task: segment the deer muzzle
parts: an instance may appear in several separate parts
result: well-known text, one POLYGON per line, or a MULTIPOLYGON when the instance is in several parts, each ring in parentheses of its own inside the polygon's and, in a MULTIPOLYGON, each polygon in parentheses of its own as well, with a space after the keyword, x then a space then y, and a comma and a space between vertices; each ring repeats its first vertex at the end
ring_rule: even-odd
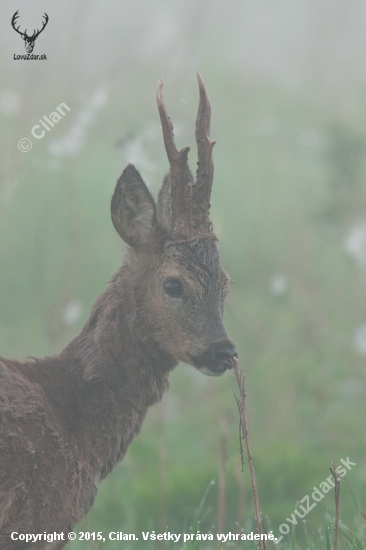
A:
POLYGON ((233 343, 229 340, 224 340, 210 345, 208 349, 204 352, 191 358, 194 366, 203 373, 212 376, 221 376, 227 369, 231 369, 234 365, 234 359, 238 357, 237 351, 233 343))

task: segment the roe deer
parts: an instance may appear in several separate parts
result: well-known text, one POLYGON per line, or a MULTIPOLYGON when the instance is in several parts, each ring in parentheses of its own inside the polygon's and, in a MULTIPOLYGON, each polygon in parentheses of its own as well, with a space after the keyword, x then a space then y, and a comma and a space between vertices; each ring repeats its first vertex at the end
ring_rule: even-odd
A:
POLYGON ((182 360, 207 374, 220 375, 232 366, 237 353, 222 323, 224 299, 229 289, 229 278, 220 266, 216 240, 209 220, 210 198, 213 175, 212 149, 215 143, 209 139, 210 105, 202 79, 198 74, 200 100, 196 124, 198 166, 195 181, 187 164, 188 147, 179 151, 175 146, 172 126, 163 101, 161 79, 158 86, 157 99, 170 170, 163 183, 156 205, 142 178, 133 165, 127 166, 118 181, 111 202, 111 216, 115 228, 128 247, 124 264, 114 277, 106 291, 98 298, 82 331, 59 355, 24 362, 0 359, 0 548, 5 550, 57 550, 67 545, 67 535, 92 507, 97 491, 94 483, 104 478, 123 457, 140 428, 149 407, 160 400, 168 385, 169 372, 182 360), (64 541, 47 542, 43 533, 64 533, 64 541), (41 534, 42 540, 26 543, 19 534, 41 534))

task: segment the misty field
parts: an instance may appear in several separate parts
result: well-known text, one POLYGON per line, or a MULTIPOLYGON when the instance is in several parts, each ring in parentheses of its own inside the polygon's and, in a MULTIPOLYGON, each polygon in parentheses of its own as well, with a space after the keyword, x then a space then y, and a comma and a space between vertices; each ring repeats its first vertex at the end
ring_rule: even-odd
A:
MULTIPOLYGON (((50 23, 37 43, 38 52, 48 54, 47 63, 12 62, 10 55, 21 47, 14 32, 2 40, 0 104, 2 161, 0 168, 0 355, 17 359, 58 353, 83 327, 93 303, 122 262, 124 250, 110 220, 110 199, 117 179, 128 162, 134 163, 155 196, 168 168, 155 99, 158 77, 163 76, 166 102, 175 125, 178 148, 191 144, 190 165, 195 170, 194 123, 197 99, 196 71, 202 74, 211 100, 215 171, 211 215, 219 242, 221 263, 232 279, 224 323, 238 350, 246 386, 250 434, 264 527, 280 537, 279 527, 287 522, 291 530, 278 545, 267 541, 265 548, 327 550, 333 549, 334 492, 330 490, 296 526, 287 521, 302 499, 329 477, 332 461, 350 460, 355 464, 341 481, 339 550, 366 548, 365 360, 366 356, 366 68, 357 62, 365 33, 358 1, 345 22, 341 15, 328 27, 325 22, 330 3, 322 0, 312 21, 303 1, 286 16, 285 1, 276 17, 289 23, 271 27, 272 8, 262 0, 263 16, 249 3, 230 2, 231 14, 217 3, 177 2, 175 8, 160 0, 156 12, 143 1, 146 11, 138 23, 138 7, 126 1, 106 16, 100 4, 81 2, 69 12, 75 27, 60 37, 66 20, 56 6, 49 9, 50 23), (33 139, 30 129, 64 102, 71 109, 41 140, 33 139), (281 35, 291 50, 292 31, 300 27, 302 9, 307 13, 307 28, 318 31, 288 54, 281 47, 281 35), (248 11, 254 28, 272 29, 266 43, 243 31, 248 11), (32 138, 33 149, 24 154, 17 147, 20 138, 32 138), (339 31, 349 56, 332 46, 339 31), (271 39, 277 46, 279 64, 274 63, 271 39), (88 43, 97 32, 98 46, 88 43), (124 20, 119 33, 117 16, 124 20)), ((83 532, 227 533, 256 531, 254 508, 246 457, 241 471, 236 381, 232 371, 219 378, 207 377, 187 365, 179 365, 170 376, 170 388, 160 404, 151 409, 140 432, 121 464, 100 486, 94 507, 78 529, 83 532)), ((217 542, 146 542, 74 541, 66 547, 71 550, 183 548, 188 550, 219 547, 217 542)), ((225 548, 256 548, 255 543, 227 542, 225 548)), ((10 21, 14 5, 7 0, 2 10, 10 21)), ((42 15, 42 1, 33 2, 42 15)))

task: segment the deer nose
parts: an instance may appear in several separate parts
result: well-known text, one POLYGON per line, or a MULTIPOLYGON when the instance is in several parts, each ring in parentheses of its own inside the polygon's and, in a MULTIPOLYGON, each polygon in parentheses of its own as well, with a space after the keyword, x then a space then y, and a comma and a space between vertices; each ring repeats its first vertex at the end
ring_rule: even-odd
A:
POLYGON ((215 357, 218 362, 222 364, 227 364, 227 368, 232 368, 233 364, 233 359, 238 357, 238 353, 234 345, 230 344, 232 345, 227 345, 224 347, 215 351, 215 357))
POLYGON ((236 348, 230 340, 224 340, 211 344, 207 350, 196 356, 191 356, 192 364, 202 372, 209 375, 218 376, 224 373, 227 369, 231 369, 234 365, 234 360, 238 355, 236 348))

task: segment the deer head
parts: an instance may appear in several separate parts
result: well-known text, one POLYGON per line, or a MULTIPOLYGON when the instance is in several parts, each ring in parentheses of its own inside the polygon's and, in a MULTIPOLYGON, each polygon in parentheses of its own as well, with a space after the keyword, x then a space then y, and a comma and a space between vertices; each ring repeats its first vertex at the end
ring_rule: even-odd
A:
POLYGON ((230 286, 230 279, 220 265, 216 239, 209 219, 210 199, 213 176, 212 150, 215 143, 209 139, 210 121, 210 105, 203 81, 198 74, 200 100, 196 124, 196 138, 198 150, 198 169, 194 180, 187 161, 189 147, 177 150, 174 140, 173 128, 163 101, 163 81, 159 81, 157 97, 165 147, 170 165, 170 170, 164 181, 156 204, 140 175, 133 165, 127 166, 118 181, 111 203, 111 217, 116 230, 129 247, 125 268, 131 270, 131 277, 134 281, 136 308, 147 324, 146 334, 151 335, 150 347, 163 353, 175 363, 183 360, 209 375, 219 375, 232 366, 237 353, 233 344, 229 339, 222 321, 224 301, 230 286))
POLYGON ((12 18, 11 23, 14 30, 20 34, 23 39, 25 43, 25 48, 28 53, 32 53, 34 48, 35 42, 39 35, 44 29, 48 22, 49 18, 45 12, 44 16, 45 21, 44 21, 40 30, 34 30, 33 35, 29 36, 27 34, 27 28, 24 33, 19 30, 20 26, 16 27, 15 25, 19 16, 18 10, 16 11, 12 18))

